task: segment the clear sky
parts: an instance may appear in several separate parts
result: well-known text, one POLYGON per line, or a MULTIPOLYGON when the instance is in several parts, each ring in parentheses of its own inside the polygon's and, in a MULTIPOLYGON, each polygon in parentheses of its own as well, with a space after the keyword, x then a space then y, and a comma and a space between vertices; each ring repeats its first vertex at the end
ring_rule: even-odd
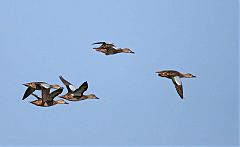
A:
MULTIPOLYGON (((238 51, 238 1, 232 0, 79 0, 0 0, 0 75, 1 80, 0 135, 0 145, 124 145, 155 145, 159 146, 184 145, 224 145, 229 146, 238 144, 238 115, 239 66, 238 51), (21 99, 26 88, 21 84, 33 81, 43 81, 63 85, 59 79, 59 74, 77 86, 88 80, 89 88, 85 94, 95 93, 101 99, 97 100, 89 100, 46 108, 38 107, 29 103, 34 97, 30 97, 23 101, 21 99), (197 75, 196 79, 182 79, 185 99, 180 99, 170 79, 157 77, 156 71, 170 69, 197 75), (119 47, 127 47, 132 49, 136 54, 120 54, 109 56, 94 51, 91 44, 97 41, 106 41, 113 42, 119 47)), ((63 94, 67 92, 65 87, 63 94)))

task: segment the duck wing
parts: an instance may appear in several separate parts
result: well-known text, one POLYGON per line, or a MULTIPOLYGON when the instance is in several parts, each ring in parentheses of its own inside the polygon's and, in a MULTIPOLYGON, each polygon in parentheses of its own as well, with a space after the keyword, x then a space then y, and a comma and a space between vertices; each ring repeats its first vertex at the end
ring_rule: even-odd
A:
POLYGON ((86 90, 88 89, 88 85, 87 81, 85 82, 77 89, 73 92, 74 96, 76 96, 81 97, 86 90))
POLYGON ((63 87, 60 88, 50 93, 49 97, 49 101, 53 101, 53 99, 57 96, 62 93, 63 89, 63 87))
POLYGON ((33 93, 35 90, 34 88, 28 87, 25 92, 23 97, 22 100, 26 99, 29 95, 33 93))
POLYGON ((76 90, 76 89, 71 83, 66 80, 61 76, 59 76, 59 77, 62 82, 66 87, 68 91, 68 93, 70 93, 76 90))
POLYGON ((35 85, 37 85, 41 88, 51 89, 49 88, 51 88, 50 84, 49 84, 45 82, 40 82, 35 85))
POLYGON ((39 100, 41 99, 39 96, 33 93, 31 94, 39 100))
POLYGON ((100 44, 104 45, 108 43, 105 42, 94 42, 96 43, 92 43, 92 45, 96 44, 100 44))
POLYGON ((120 52, 119 51, 119 50, 112 47, 108 48, 106 53, 104 54, 107 55, 112 55, 120 52))
POLYGON ((43 102, 49 101, 50 100, 49 97, 50 92, 50 88, 43 88, 42 86, 42 98, 43 102))
POLYGON ((172 80, 179 95, 183 100, 183 89, 181 80, 179 76, 174 76, 176 77, 172 77, 172 80))
POLYGON ((98 48, 104 48, 104 49, 112 47, 116 47, 115 46, 113 43, 99 42, 95 42, 97 43, 93 43, 92 45, 96 44, 100 44, 102 45, 98 48))

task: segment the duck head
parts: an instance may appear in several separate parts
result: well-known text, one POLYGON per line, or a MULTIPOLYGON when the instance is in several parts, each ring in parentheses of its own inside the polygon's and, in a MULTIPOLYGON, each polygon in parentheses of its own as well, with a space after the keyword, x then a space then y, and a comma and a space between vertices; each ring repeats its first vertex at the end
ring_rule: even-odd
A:
POLYGON ((91 94, 87 96, 89 100, 90 99, 99 99, 95 94, 91 94))
POLYGON ((131 49, 127 48, 125 48, 121 50, 123 51, 121 52, 128 53, 133 53, 134 55, 134 53, 131 49))
POLYGON ((27 87, 37 88, 36 87, 36 86, 35 82, 32 82, 28 83, 24 83, 23 85, 27 87))
POLYGON ((197 77, 189 73, 187 73, 183 76, 186 78, 194 78, 197 77))
POLYGON ((164 77, 166 77, 168 74, 166 72, 162 71, 158 71, 156 72, 159 76, 164 77))

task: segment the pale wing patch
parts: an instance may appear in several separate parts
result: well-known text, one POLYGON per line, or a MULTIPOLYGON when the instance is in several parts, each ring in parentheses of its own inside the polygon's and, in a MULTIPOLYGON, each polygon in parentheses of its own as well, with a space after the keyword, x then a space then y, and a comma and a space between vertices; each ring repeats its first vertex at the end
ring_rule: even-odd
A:
POLYGON ((69 85, 69 87, 71 91, 75 91, 76 89, 73 85, 69 85))
POLYGON ((47 89, 51 87, 49 86, 51 85, 44 83, 41 84, 42 87, 47 89))
POLYGON ((177 84, 178 85, 182 85, 182 84, 181 80, 179 76, 175 76, 174 79, 174 80, 177 84))

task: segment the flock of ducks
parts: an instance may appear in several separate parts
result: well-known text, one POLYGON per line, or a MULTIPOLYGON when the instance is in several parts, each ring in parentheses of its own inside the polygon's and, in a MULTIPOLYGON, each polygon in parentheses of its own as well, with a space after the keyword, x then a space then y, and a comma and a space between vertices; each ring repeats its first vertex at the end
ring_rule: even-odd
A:
MULTIPOLYGON (((56 84, 49 84, 45 82, 32 82, 24 84, 23 85, 27 87, 27 88, 23 96, 22 100, 26 99, 29 95, 35 96, 36 100, 29 102, 37 106, 46 107, 52 106, 58 104, 70 104, 64 100, 71 101, 79 101, 89 99, 100 99, 94 94, 84 95, 84 92, 88 89, 88 85, 87 81, 83 83, 77 88, 61 76, 59 76, 60 79, 67 89, 67 93, 63 95, 59 96, 63 91, 64 88, 56 84), (42 97, 40 97, 32 92, 36 91, 34 90, 40 90, 42 95, 42 97), (53 99, 58 96, 58 97, 63 99, 55 100, 53 99), (55 90, 51 92, 50 89, 55 89, 55 90)), ((165 78, 171 79, 180 97, 183 99, 183 88, 181 80, 181 78, 192 78, 197 77, 189 73, 185 74, 174 70, 165 70, 161 71, 157 71, 158 76, 163 77, 167 77, 165 78)), ((116 48, 116 47, 113 43, 101 42, 97 42, 92 44, 93 45, 100 44, 100 46, 96 48, 92 48, 99 52, 103 53, 106 55, 111 55, 121 53, 130 53, 134 54, 134 53, 131 49, 127 48, 116 48)))
POLYGON ((78 101, 88 99, 100 99, 93 94, 86 95, 82 94, 88 89, 88 85, 87 81, 82 84, 79 88, 75 88, 71 83, 66 80, 61 76, 59 76, 59 77, 62 82, 66 87, 68 91, 68 92, 64 95, 58 97, 63 98, 59 100, 54 101, 56 100, 53 99, 62 93, 64 88, 56 84, 52 84, 52 85, 45 82, 32 82, 24 84, 23 85, 27 87, 27 88, 22 99, 22 100, 26 99, 29 95, 32 95, 38 99, 36 100, 29 102, 37 106, 46 107, 52 106, 58 104, 69 104, 69 103, 65 101, 65 100, 72 101, 78 101), (41 90, 42 96, 43 97, 40 97, 32 92, 36 91, 34 90, 41 90), (51 88, 55 89, 57 89, 51 92, 50 91, 51 88), (63 101, 62 99, 66 99, 64 100, 63 101))

